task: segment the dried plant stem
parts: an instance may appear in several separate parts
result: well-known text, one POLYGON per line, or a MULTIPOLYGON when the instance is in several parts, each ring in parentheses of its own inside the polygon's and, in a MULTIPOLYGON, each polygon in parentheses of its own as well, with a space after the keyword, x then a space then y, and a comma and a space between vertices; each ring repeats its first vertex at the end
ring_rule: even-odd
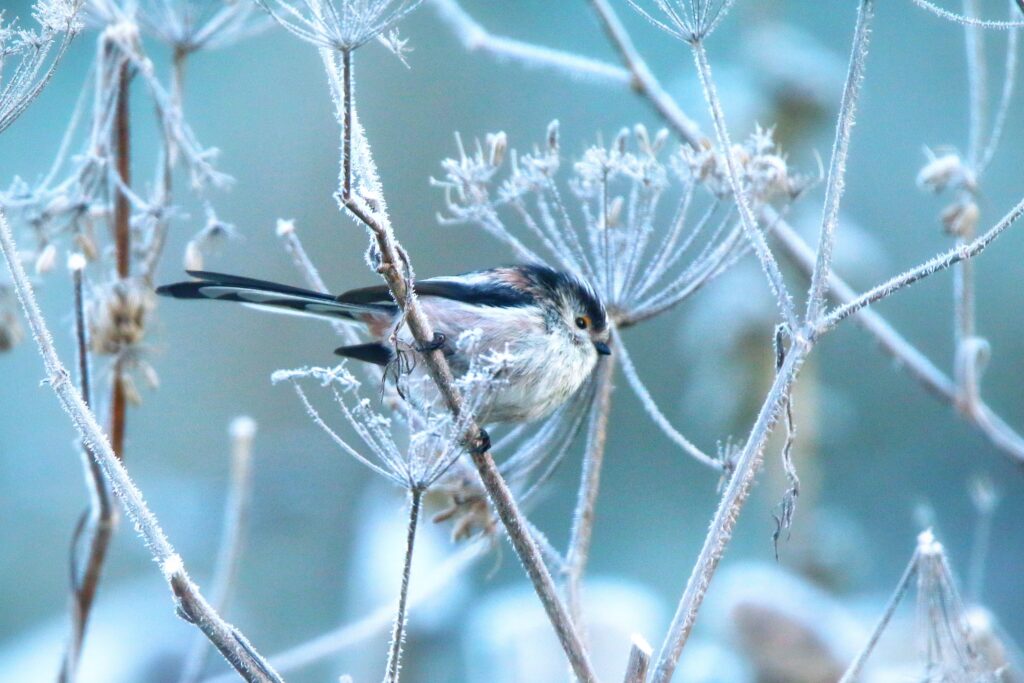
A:
MULTIPOLYGON (((559 598, 557 588, 509 488, 497 468, 489 449, 489 436, 471 419, 464 434, 464 441, 488 494, 553 626, 574 671, 582 683, 591 683, 596 680, 588 655, 565 606, 559 598)), ((418 302, 406 274, 412 270, 404 251, 397 242, 389 224, 379 220, 364 202, 351 194, 351 177, 343 177, 339 201, 340 205, 366 227, 375 245, 378 258, 377 272, 382 276, 404 316, 406 324, 416 342, 423 348, 430 348, 434 340, 433 329, 418 302)), ((450 368, 441 348, 435 348, 422 354, 426 367, 448 408, 457 416, 461 414, 462 402, 450 368)), ((346 122, 352 121, 351 58, 342 60, 341 118, 346 122)), ((343 137, 351 145, 351 126, 344 126, 343 137)), ((351 173, 351 167, 343 163, 343 173, 351 173)))
POLYGON ((573 77, 618 84, 630 84, 633 76, 626 70, 599 60, 583 57, 567 52, 534 45, 488 32, 465 11, 456 0, 432 0, 432 4, 441 20, 453 31, 467 51, 484 53, 499 59, 514 60, 531 67, 552 69, 573 77))
POLYGON ((742 226, 757 255, 774 296, 782 318, 791 330, 795 330, 798 324, 792 301, 777 263, 758 224, 751 208, 746 188, 741 184, 732 151, 732 145, 720 99, 712 76, 711 69, 702 40, 696 40, 691 45, 699 78, 711 115, 721 153, 725 160, 730 188, 738 208, 742 226))
MULTIPOLYGON (((287 650, 270 656, 270 660, 278 671, 282 673, 302 668, 362 643, 386 631, 393 623, 395 607, 390 601, 375 609, 359 620, 346 624, 287 650)), ((437 567, 411 590, 407 610, 411 611, 428 598, 435 595, 448 586, 469 567, 486 554, 490 548, 491 540, 484 538, 471 543, 458 550, 437 567)), ((234 674, 225 674, 205 679, 204 683, 229 683, 237 678, 234 674)))
POLYGON ((969 243, 957 246, 932 258, 921 264, 872 288, 854 299, 838 307, 823 317, 817 324, 817 332, 822 333, 832 329, 841 321, 865 307, 884 299, 903 288, 951 266, 973 257, 980 253, 1018 219, 1024 212, 1024 199, 1009 211, 997 224, 969 243))
POLYGON ((730 540, 738 517, 748 496, 756 474, 762 462, 766 443, 788 398, 794 381, 813 344, 812 340, 799 335, 794 338, 744 446, 736 461, 735 468, 722 496, 701 549, 660 650, 651 683, 669 683, 686 642, 692 630, 696 617, 713 575, 730 540))
POLYGON ((647 642, 640 634, 634 634, 632 642, 623 683, 645 683, 648 669, 652 652, 651 646, 647 642))
POLYGON ((111 446, 95 417, 70 379, 68 372, 60 360, 30 283, 18 256, 17 247, 4 215, 0 211, 0 249, 11 273, 14 285, 45 367, 48 382, 103 472, 104 476, 163 573, 176 599, 179 614, 202 630, 235 669, 248 681, 261 683, 282 681, 237 629, 223 621, 189 577, 182 562, 111 446))
POLYGON ((825 292, 832 263, 832 256, 839 219, 839 208, 845 185, 845 177, 851 132, 853 127, 865 68, 874 9, 873 0, 862 0, 859 7, 847 76, 841 101, 826 187, 816 261, 809 289, 805 319, 810 321, 817 319, 824 305, 825 292))
MULTIPOLYGON (((131 145, 130 100, 131 66, 126 60, 120 68, 114 126, 116 139, 116 170, 120 178, 120 185, 124 188, 131 187, 131 145)), ((124 190, 118 190, 114 206, 114 232, 116 271, 119 278, 124 279, 130 277, 131 252, 131 206, 129 198, 124 190)), ((114 361, 112 380, 112 392, 110 406, 110 428, 111 444, 118 457, 123 459, 126 427, 127 397, 124 386, 122 358, 114 361)))
POLYGON ((685 114, 675 101, 661 86, 637 51, 629 35, 608 0, 589 0, 612 44, 618 51, 623 62, 632 75, 631 88, 642 97, 648 99, 658 113, 667 121, 671 122, 677 134, 691 146, 697 149, 706 139, 696 123, 685 114))
MULTIPOLYGON (((210 589, 211 603, 220 613, 226 610, 234 586, 251 507, 253 471, 252 460, 252 443, 255 432, 255 422, 249 417, 239 417, 233 421, 230 429, 232 441, 230 484, 225 504, 222 534, 210 589)), ((200 679, 209 653, 209 641, 197 633, 183 663, 179 683, 192 683, 200 679)))
MULTIPOLYGON (((108 489, 102 473, 86 442, 83 442, 81 450, 86 481, 90 494, 89 508, 83 512, 72 536, 71 547, 70 578, 72 595, 71 616, 71 631, 57 680, 64 683, 74 681, 89 618, 116 520, 108 489), (79 575, 78 547, 87 539, 88 549, 79 575)), ((74 323, 80 394, 85 405, 91 406, 91 372, 89 353, 88 330, 85 311, 83 259, 71 269, 74 294, 74 323)))
POLYGON ((586 448, 570 539, 566 556, 566 568, 565 591, 570 614, 580 633, 584 635, 582 601, 582 584, 588 561, 604 454, 606 449, 608 424, 611 407, 615 363, 615 355, 602 357, 596 373, 596 391, 593 401, 586 448))
POLYGON ((410 579, 415 540, 418 522, 422 504, 423 489, 415 488, 410 491, 409 515, 405 557, 398 606, 392 629, 390 649, 386 668, 385 683, 398 683, 400 672, 402 651, 404 642, 410 579))
MULTIPOLYGON (((882 351, 889 355, 930 394, 946 404, 956 405, 958 392, 955 382, 925 356, 893 327, 886 319, 871 308, 862 308, 855 316, 855 321, 874 337, 882 351)), ((961 413, 964 418, 984 435, 1015 464, 1024 465, 1024 439, 1011 428, 982 401, 978 401, 970 413, 961 413)), ((790 225, 780 221, 772 232, 787 256, 807 277, 811 275, 815 261, 814 251, 790 225)), ((841 304, 847 304, 857 298, 857 292, 833 271, 828 278, 828 290, 831 296, 841 304)))
POLYGON ((864 665, 874 649, 902 599, 905 595, 917 570, 920 557, 919 551, 915 551, 887 604, 868 641, 858 654, 840 679, 839 683, 855 683, 864 665))

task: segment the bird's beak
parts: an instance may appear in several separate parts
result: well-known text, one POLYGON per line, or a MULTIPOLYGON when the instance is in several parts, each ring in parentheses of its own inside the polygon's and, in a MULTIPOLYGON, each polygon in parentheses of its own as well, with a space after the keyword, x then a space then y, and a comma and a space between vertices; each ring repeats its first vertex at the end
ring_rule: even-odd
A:
POLYGON ((594 346, 597 351, 599 355, 611 355, 612 352, 608 344, 604 342, 594 342, 594 346))

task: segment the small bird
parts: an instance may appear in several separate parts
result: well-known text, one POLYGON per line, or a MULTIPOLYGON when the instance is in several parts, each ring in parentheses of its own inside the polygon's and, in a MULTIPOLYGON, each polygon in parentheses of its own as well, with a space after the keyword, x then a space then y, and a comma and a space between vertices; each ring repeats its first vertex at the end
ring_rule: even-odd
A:
MULTIPOLYGON (((416 281, 415 289, 422 307, 435 331, 434 343, 427 349, 442 348, 456 377, 467 371, 471 359, 454 344, 462 332, 476 329, 481 335, 475 353, 502 352, 513 358, 503 371, 501 384, 484 403, 476 418, 482 423, 520 423, 544 418, 567 400, 585 383, 601 355, 610 355, 608 315, 599 297, 589 284, 574 275, 542 265, 532 264, 502 267, 416 281)), ((335 349, 337 355, 386 367, 397 358, 393 337, 404 348, 418 348, 386 285, 351 290, 336 296, 246 277, 202 271, 187 271, 195 280, 160 286, 156 291, 160 295, 183 299, 207 299, 238 302, 259 309, 363 324, 374 341, 335 349)))

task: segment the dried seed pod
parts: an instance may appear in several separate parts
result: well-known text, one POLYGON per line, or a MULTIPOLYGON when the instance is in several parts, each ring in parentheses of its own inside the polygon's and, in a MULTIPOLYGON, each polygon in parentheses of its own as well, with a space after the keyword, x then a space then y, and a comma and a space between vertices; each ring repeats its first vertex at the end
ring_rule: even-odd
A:
POLYGON ((89 316, 91 347, 95 354, 117 355, 140 344, 144 337, 149 315, 154 307, 154 296, 151 290, 140 281, 132 279, 114 281, 101 288, 96 294, 90 305, 89 316))
POLYGON ((979 218, 980 210, 976 203, 972 201, 966 201, 953 204, 944 209, 940 215, 941 222, 946 233, 955 236, 967 237, 975 233, 979 218))

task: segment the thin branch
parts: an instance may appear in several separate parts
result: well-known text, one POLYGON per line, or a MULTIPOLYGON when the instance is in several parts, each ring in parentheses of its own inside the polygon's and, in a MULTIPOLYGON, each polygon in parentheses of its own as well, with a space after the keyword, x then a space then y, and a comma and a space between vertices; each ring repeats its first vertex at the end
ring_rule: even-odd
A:
MULTIPOLYGON (((62 683, 75 679, 88 622, 116 521, 107 485, 102 472, 87 443, 83 442, 81 451, 90 499, 89 507, 80 518, 72 538, 71 546, 70 579, 72 595, 71 630, 58 679, 62 683), (88 549, 80 576, 77 548, 87 537, 88 549)), ((79 254, 72 254, 67 264, 72 274, 74 294, 74 323, 80 394, 85 405, 91 406, 92 402, 88 330, 85 307, 84 286, 85 258, 79 254)))
MULTIPOLYGON (((468 418, 463 440, 509 538, 533 585, 577 677, 584 683, 597 681, 587 653, 565 606, 559 598, 556 586, 509 488, 499 472, 490 452, 488 436, 474 420, 468 418)), ((458 418, 462 413, 462 400, 454 382, 454 377, 442 350, 434 343, 434 333, 429 321, 419 304, 407 275, 412 270, 405 252, 398 243, 388 222, 380 219, 363 201, 350 193, 351 178, 343 178, 338 204, 366 227, 375 246, 378 259, 377 272, 382 276, 404 316, 406 325, 420 348, 434 348, 421 355, 426 368, 448 408, 458 418)), ((339 97, 341 109, 351 115, 352 105, 351 78, 345 75, 351 68, 351 59, 342 62, 342 90, 339 97)), ((333 80, 337 74, 331 73, 331 60, 327 60, 328 77, 333 80)), ((369 153, 365 140, 359 140, 359 149, 369 153)), ((361 165, 371 164, 373 159, 361 158, 361 165)), ((343 165, 344 172, 351 172, 351 168, 343 165)), ((346 126, 342 136, 350 135, 346 126)), ((361 136, 361 131, 352 131, 361 136)))
POLYGON ((621 363, 624 374, 647 413, 664 434, 697 461, 706 466, 720 472, 724 469, 722 462, 705 453, 671 425, 667 418, 661 411, 642 382, 622 341, 619 331, 615 329, 615 352, 621 363))
POLYGON ((632 642, 628 661, 624 678, 624 683, 643 683, 646 679, 652 651, 650 644, 639 634, 632 635, 632 642))
MULTIPOLYGON (((1019 30, 1013 27, 1008 33, 1004 64, 1003 85, 990 136, 975 171, 977 177, 981 176, 992 160, 1002 136, 1016 84, 1018 63, 1019 30)), ((1009 10, 1011 16, 1017 12, 1016 0, 1008 0, 1009 10)))
POLYGON ((417 527, 422 504, 423 491, 417 487, 410 492, 411 498, 409 509, 409 516, 405 557, 398 606, 393 625, 388 659, 386 668, 385 683, 398 683, 399 679, 402 653, 405 636, 405 630, 411 570, 417 527))
MULTIPOLYGON (((289 649, 268 657, 276 670, 283 673, 294 671, 328 658, 386 632, 393 621, 395 608, 392 602, 388 601, 357 621, 342 626, 289 649)), ((447 587, 469 567, 485 554, 491 543, 489 539, 483 538, 461 548, 425 577, 426 583, 416 583, 412 586, 408 606, 409 611, 414 610, 425 601, 447 587)), ((232 683, 237 677, 233 674, 225 674, 206 679, 203 683, 232 683)))
POLYGON ((703 42, 698 40, 691 45, 698 74, 712 118, 721 154, 725 161, 730 188, 737 206, 745 234, 754 248, 775 298, 782 318, 791 330, 796 330, 798 324, 792 301, 777 263, 753 214, 747 191, 741 184, 732 150, 732 145, 719 96, 711 72, 711 68, 703 42))
POLYGON ((796 336, 761 408, 744 447, 737 459, 734 472, 730 478, 711 523, 708 532, 661 647, 651 683, 669 683, 686 642, 691 632, 706 591, 729 542, 734 528, 763 459, 766 443, 777 421, 801 366, 814 342, 801 336, 796 336))
POLYGON ((700 147, 706 139, 695 122, 687 116, 670 95, 664 90, 637 51, 628 33, 610 4, 607 0, 589 0, 601 23, 604 30, 632 75, 632 90, 649 101, 655 109, 688 144, 695 149, 700 147))
MULTIPOLYGON (((123 280, 130 276, 131 253, 131 205, 127 192, 131 184, 131 147, 130 102, 131 64, 126 60, 121 66, 118 75, 117 97, 114 123, 116 146, 116 170, 120 186, 115 200, 113 228, 114 232, 116 268, 117 276, 123 280)), ((123 459, 126 427, 127 397, 125 389, 123 359, 114 360, 110 406, 110 428, 111 444, 118 457, 123 459)))
POLYGON ((1002 30, 1007 30, 1024 27, 1024 22, 1008 21, 1000 21, 984 20, 958 14, 944 9, 927 0, 910 0, 917 6, 943 19, 966 26, 976 26, 982 28, 1002 30))
MULTIPOLYGON (((225 504, 221 541, 212 580, 211 603, 220 613, 226 610, 235 583, 251 505, 253 472, 252 463, 252 444, 256 429, 256 422, 251 418, 244 416, 233 419, 229 430, 232 442, 230 484, 225 504)), ((210 642, 197 634, 186 657, 179 683, 192 683, 200 679, 207 660, 210 642)))
POLYGON ((816 320, 823 307, 827 278, 831 268, 833 251, 838 224, 841 199, 845 188, 845 178, 851 131, 853 127, 864 74, 874 11, 873 0, 862 0, 859 7, 847 76, 841 101, 826 188, 815 268, 811 278, 805 319, 809 321, 816 320))
MULTIPOLYGON (((904 337, 882 316, 872 308, 863 308, 855 315, 855 321, 875 338, 882 351, 889 355, 916 381, 930 394, 942 402, 953 406, 957 405, 957 389, 954 381, 935 365, 904 337)), ((1024 438, 1016 433, 983 402, 979 402, 970 413, 962 413, 965 420, 977 429, 1016 464, 1024 466, 1024 438)), ((787 256, 809 279, 815 260, 814 253, 800 235, 788 224, 780 221, 773 234, 787 256)), ((842 305, 857 299, 857 292, 834 272, 828 276, 829 294, 842 305)))
POLYGON ((281 682, 280 678, 253 648, 237 629, 224 621, 203 596, 189 577, 182 562, 137 488, 111 447, 95 416, 71 381, 67 370, 60 360, 30 283, 18 256, 18 249, 4 215, 0 211, 0 250, 12 275, 14 285, 45 367, 47 380, 72 422, 98 462, 113 491, 163 573, 175 597, 179 615, 202 630, 240 675, 248 681, 260 683, 281 682))
POLYGON ((605 356, 599 361, 600 365, 595 372, 596 390, 591 409, 591 415, 579 489, 570 538, 566 555, 567 573, 565 585, 566 596, 572 621, 583 631, 582 584, 588 560, 603 461, 606 444, 615 366, 614 356, 605 356))
POLYGON ((839 683, 855 683, 864 665, 874 649, 901 601, 905 595, 917 570, 920 557, 919 550, 915 550, 910 561, 904 571, 880 618, 867 642, 844 673, 839 683))
POLYGON ((957 246, 869 290, 853 300, 838 307, 824 317, 815 327, 818 334, 834 328, 841 321, 865 307, 884 299, 903 288, 962 261, 973 257, 980 253, 1018 219, 1024 212, 1024 200, 1020 200, 995 226, 969 243, 957 246))
POLYGON ((594 59, 579 56, 572 53, 540 46, 490 33, 467 13, 456 0, 431 0, 439 17, 456 36, 465 49, 470 52, 482 52, 500 60, 514 60, 528 67, 544 68, 559 71, 571 77, 624 85, 630 84, 632 79, 630 72, 618 66, 594 59))

